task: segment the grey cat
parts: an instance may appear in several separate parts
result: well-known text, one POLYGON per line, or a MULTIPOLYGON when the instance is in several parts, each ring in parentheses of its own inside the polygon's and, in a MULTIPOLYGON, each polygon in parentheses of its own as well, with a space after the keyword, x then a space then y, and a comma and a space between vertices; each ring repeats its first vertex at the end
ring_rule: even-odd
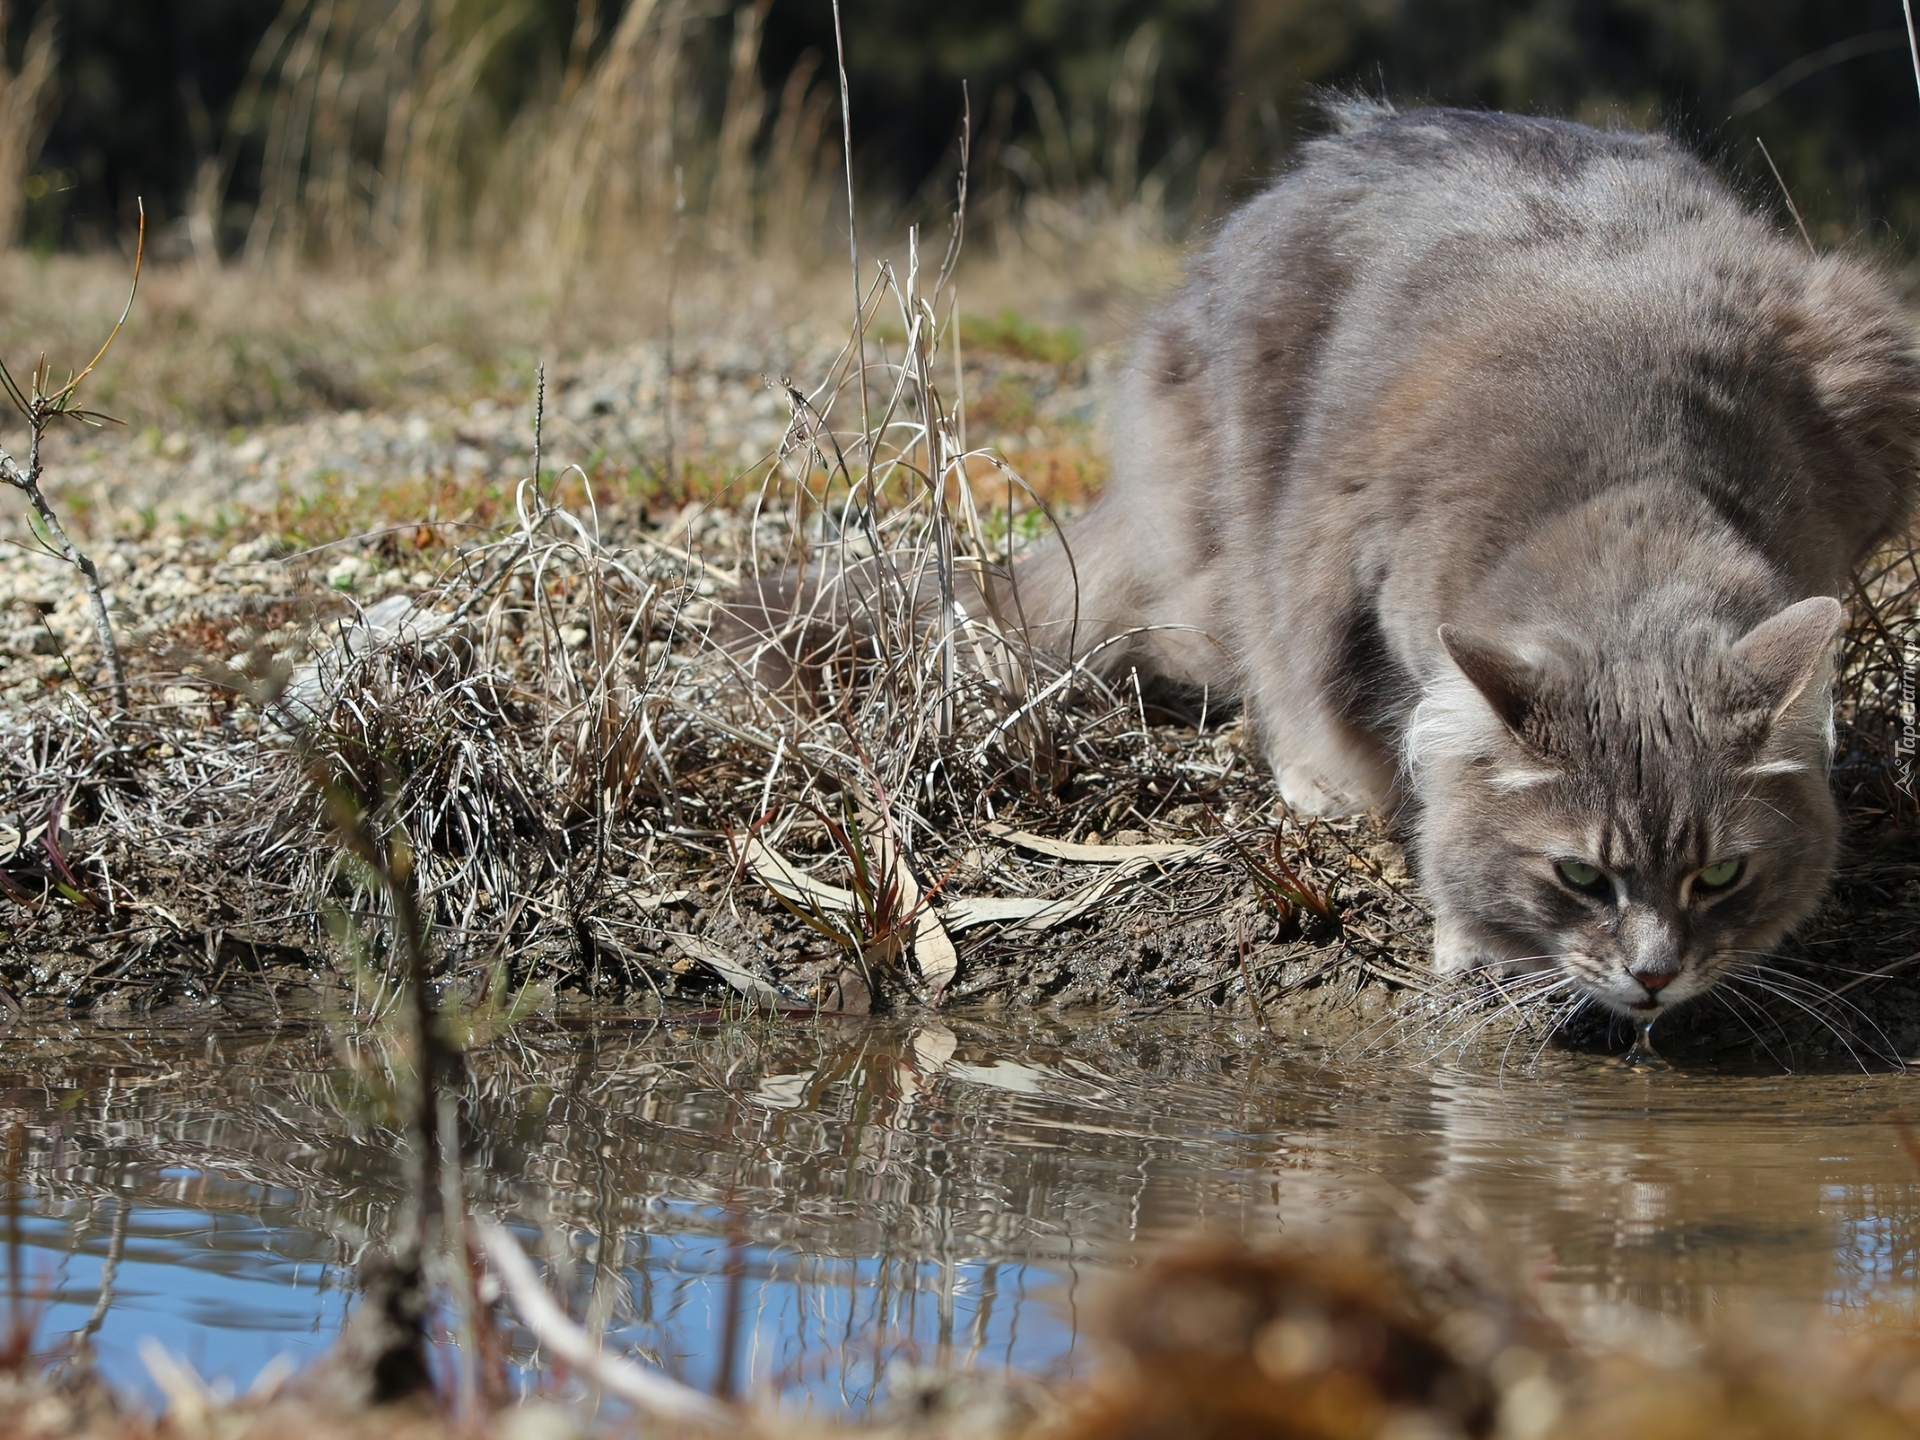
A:
POLYGON ((1434 908, 1438 968, 1558 972, 1615 1009, 1648 1017, 1706 990, 1742 958, 1773 946, 1817 904, 1837 854, 1829 671, 1851 567, 1907 524, 1920 452, 1920 365, 1911 328, 1886 279, 1858 259, 1814 256, 1743 206, 1704 165, 1664 138, 1498 114, 1345 105, 1295 168, 1226 224, 1140 340, 1118 405, 1112 482, 1060 547, 1019 569, 1020 607, 1050 648, 1199 685, 1240 693, 1288 807, 1303 815, 1411 805, 1416 866, 1434 908))

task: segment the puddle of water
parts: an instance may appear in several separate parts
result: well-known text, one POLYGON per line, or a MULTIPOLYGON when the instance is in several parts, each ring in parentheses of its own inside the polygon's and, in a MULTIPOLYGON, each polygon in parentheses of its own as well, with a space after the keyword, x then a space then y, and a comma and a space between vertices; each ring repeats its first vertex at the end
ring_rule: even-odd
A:
MULTIPOLYGON (((723 1027, 612 1025, 527 1029, 472 1056, 473 1190, 482 1208, 511 1218, 579 1316, 701 1386, 714 1383, 730 1292, 738 1284, 736 1381, 830 1409, 866 1410, 895 1361, 1063 1375, 1081 1361, 1080 1322, 1105 1271, 1138 1247, 1205 1229, 1260 1239, 1364 1223, 1411 1202, 1485 1215, 1489 1235, 1565 1315, 1595 1319, 1624 1304, 1709 1323, 1732 1301, 1914 1309, 1920 1273, 1920 1177, 1887 1116, 1910 1101, 1911 1077, 1635 1073, 1611 1057, 1554 1054, 1505 1074, 1325 1057, 1241 1025, 1166 1018, 1151 1022, 801 1022, 723 1027)), ((0 1050, 0 1124, 23 1127, 25 1289, 44 1297, 43 1340, 93 1326, 103 1369, 118 1383, 147 1387, 138 1345, 150 1335, 206 1373, 243 1387, 274 1354, 310 1360, 338 1331, 354 1256, 389 1233, 398 1201, 393 1131, 379 1117, 377 1050, 357 1074, 317 1031, 156 1027, 140 1030, 43 1029, 0 1050)))

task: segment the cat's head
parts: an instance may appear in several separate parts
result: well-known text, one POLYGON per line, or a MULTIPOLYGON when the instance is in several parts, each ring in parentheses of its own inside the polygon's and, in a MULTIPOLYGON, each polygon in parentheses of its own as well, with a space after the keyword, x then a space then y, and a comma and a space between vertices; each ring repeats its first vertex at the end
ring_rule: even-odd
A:
POLYGON ((1487 965, 1514 971, 1557 971, 1614 1009, 1647 1017, 1704 992, 1730 969, 1769 949, 1816 905, 1835 859, 1838 817, 1827 779, 1832 742, 1829 666, 1843 611, 1832 598, 1816 597, 1788 607, 1739 636, 1697 624, 1643 633, 1608 650, 1557 636, 1495 637, 1442 626, 1441 639, 1453 664, 1418 706, 1406 743, 1413 786, 1422 810, 1418 861, 1437 914, 1436 960, 1446 970, 1487 965))

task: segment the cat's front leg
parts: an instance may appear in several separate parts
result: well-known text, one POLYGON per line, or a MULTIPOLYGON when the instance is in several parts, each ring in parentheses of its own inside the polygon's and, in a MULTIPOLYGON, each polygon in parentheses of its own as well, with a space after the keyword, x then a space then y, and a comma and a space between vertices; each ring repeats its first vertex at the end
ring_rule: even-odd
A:
POLYGON ((1287 808, 1298 817, 1331 819, 1357 814, 1391 798, 1395 774, 1394 759, 1377 738, 1359 729, 1338 711, 1330 698, 1339 692, 1340 678, 1330 672, 1319 685, 1304 685, 1295 678, 1309 665, 1306 658, 1277 643, 1260 652, 1247 667, 1247 706, 1257 725, 1263 753, 1287 808))

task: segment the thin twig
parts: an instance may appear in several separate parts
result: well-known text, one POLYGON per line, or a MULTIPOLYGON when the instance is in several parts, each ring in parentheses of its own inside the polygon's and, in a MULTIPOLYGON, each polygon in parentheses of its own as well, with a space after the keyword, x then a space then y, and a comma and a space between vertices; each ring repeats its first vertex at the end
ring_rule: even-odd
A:
POLYGON ((677 467, 674 393, 676 368, 675 329, 680 249, 684 230, 685 200, 683 166, 676 164, 673 170, 674 193, 673 222, 668 245, 668 271, 666 295, 662 398, 664 443, 663 489, 669 501, 674 498, 678 472, 677 467))
POLYGON ((737 1418, 733 1409, 669 1377, 608 1354, 580 1327, 568 1318, 547 1292, 519 1244, 504 1226, 477 1217, 473 1222, 476 1233, 525 1323, 545 1347, 605 1390, 651 1414, 670 1419, 731 1426, 737 1418))
POLYGON ((1767 163, 1779 187, 1786 205, 1810 254, 1817 255, 1817 248, 1781 174, 1763 140, 1756 136, 1755 141, 1767 163))
POLYGON ((108 688, 114 717, 124 717, 131 709, 130 692, 124 664, 117 644, 103 586, 94 560, 75 546, 40 487, 41 466, 40 450, 45 421, 30 418, 29 462, 24 473, 12 456, 0 449, 0 481, 22 490, 40 521, 58 545, 60 556, 82 575, 88 597, 90 614, 108 673, 108 688))
POLYGON ((1916 81, 1916 90, 1920 93, 1920 36, 1916 36, 1911 0, 1903 0, 1903 13, 1908 34, 1910 54, 1912 58, 1916 81))
POLYGON ((872 433, 866 371, 865 320, 860 281, 859 255, 857 242, 850 112, 850 92, 846 67, 840 0, 833 0, 832 8, 843 132, 843 152, 846 186, 850 258, 855 306, 854 320, 855 326, 854 341, 859 377, 863 442, 866 448, 866 471, 871 477, 875 437, 872 433))
POLYGON ((144 205, 141 201, 134 271, 122 312, 105 341, 85 367, 58 390, 48 391, 48 366, 44 354, 36 367, 29 387, 23 388, 0 362, 0 389, 26 420, 29 433, 28 461, 24 471, 11 455, 0 449, 0 481, 22 491, 47 533, 58 543, 58 555, 82 574, 88 597, 90 613, 107 672, 112 716, 117 721, 131 712, 130 690, 98 570, 90 556, 77 548, 41 488, 43 473, 42 446, 48 425, 63 416, 85 424, 101 424, 106 418, 73 406, 79 387, 109 351, 131 312, 143 266, 145 229, 144 205))

